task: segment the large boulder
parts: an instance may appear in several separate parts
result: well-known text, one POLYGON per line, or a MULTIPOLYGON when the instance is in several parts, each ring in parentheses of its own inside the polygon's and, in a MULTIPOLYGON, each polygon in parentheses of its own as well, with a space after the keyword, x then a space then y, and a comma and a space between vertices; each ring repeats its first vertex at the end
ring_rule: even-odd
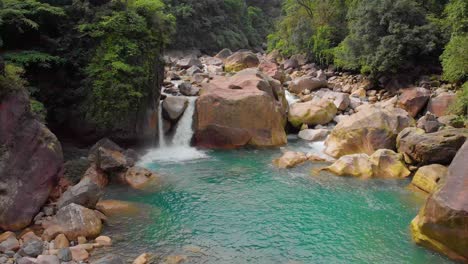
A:
POLYGON ((440 117, 448 114, 448 110, 453 103, 455 102, 456 98, 456 93, 445 92, 435 96, 437 97, 430 98, 427 108, 427 112, 428 111, 434 114, 438 117, 440 117))
POLYGON ((414 239, 417 243, 443 253, 456 260, 463 262, 468 262, 468 167, 467 163, 468 159, 468 140, 461 148, 453 160, 449 167, 447 176, 441 183, 441 185, 428 199, 416 218, 412 221, 411 226, 412 234, 414 239))
POLYGON ((282 82, 286 79, 286 76, 283 70, 275 63, 274 62, 262 61, 258 67, 260 71, 261 71, 272 78, 282 82))
POLYGON ((88 155, 88 160, 91 162, 97 162, 99 149, 102 148, 109 150, 120 152, 121 152, 125 151, 121 147, 111 140, 107 138, 102 138, 93 145, 90 149, 88 155))
POLYGON ((287 151, 279 158, 273 160, 273 164, 277 167, 281 169, 290 168, 294 167, 308 160, 308 158, 306 154, 301 152, 287 151))
POLYGON ((430 97, 430 90, 420 87, 412 88, 402 90, 401 94, 400 94, 398 102, 398 106, 404 109, 408 112, 410 116, 415 117, 421 112, 421 110, 425 108, 428 101, 430 97))
POLYGON ((89 178, 83 178, 79 183, 71 187, 65 192, 61 196, 57 203, 58 208, 61 208, 73 203, 89 208, 95 208, 96 204, 103 194, 101 187, 99 186, 89 178))
POLYGON ((46 201, 51 191, 62 174, 63 159, 61 145, 55 136, 41 123, 35 119, 30 110, 30 102, 28 96, 22 92, 16 92, 0 98, 0 225, 0 229, 9 230, 19 230, 28 225, 46 201))
POLYGON ((289 85, 288 90, 294 93, 298 94, 302 93, 306 89, 310 91, 316 90, 320 88, 326 88, 328 84, 326 80, 321 80, 317 78, 310 76, 304 76, 295 79, 291 81, 289 85))
POLYGON ((420 167, 415 174, 412 180, 412 184, 422 190, 428 193, 433 193, 438 185, 446 176, 448 169, 447 167, 439 164, 432 164, 426 166, 420 167))
POLYGON ((192 85, 191 83, 187 82, 182 82, 178 87, 181 94, 187 96, 197 96, 199 93, 199 88, 192 85))
POLYGON ((449 165, 452 160, 459 149, 463 144, 468 136, 468 130, 464 129, 447 128, 433 133, 427 133, 423 130, 418 128, 406 128, 398 134, 397 143, 398 152, 402 153, 405 157, 406 163, 422 165, 431 164, 435 163, 445 165, 449 165))
POLYGON ((194 56, 189 56, 191 57, 184 58, 177 61, 176 66, 182 69, 188 69, 194 66, 198 67, 202 67, 203 66, 200 60, 194 56))
POLYGON ((314 93, 314 96, 325 99, 331 100, 339 110, 346 110, 349 106, 351 102, 349 94, 346 93, 336 92, 326 89, 322 89, 314 93))
POLYGON ((188 100, 187 98, 181 97, 171 96, 173 97, 168 97, 163 101, 162 105, 163 113, 169 120, 174 121, 178 120, 181 117, 188 105, 188 100))
POLYGON ((60 209, 52 220, 43 224, 45 230, 43 236, 47 240, 53 239, 59 234, 63 234, 70 240, 76 240, 80 236, 91 238, 97 237, 101 233, 102 227, 102 221, 98 214, 92 210, 76 204, 72 203, 60 209))
POLYGON ((312 125, 321 125, 326 124, 333 120, 337 113, 337 108, 333 102, 325 99, 320 100, 314 100, 306 102, 300 103, 296 103, 290 106, 288 114, 288 121, 295 127, 299 127, 303 124, 312 125))
POLYGON ((216 58, 223 60, 227 59, 228 57, 232 55, 232 51, 230 49, 226 48, 222 50, 215 55, 215 59, 216 58))
POLYGON ((399 108, 387 107, 369 107, 352 115, 347 118, 341 120, 332 131, 325 142, 326 147, 325 152, 334 157, 340 157, 344 155, 359 153, 373 154, 377 149, 395 149, 397 134, 408 126, 414 125, 414 121, 405 110, 399 108))
POLYGON ((425 132, 430 133, 438 131, 439 129, 442 125, 443 124, 439 122, 436 116, 429 112, 428 111, 425 115, 420 118, 417 122, 417 127, 421 129, 425 130, 425 132))
POLYGON ((391 178, 393 179, 409 177, 410 172, 406 167, 400 155, 391 150, 385 149, 378 150, 370 156, 366 154, 352 154, 343 156, 336 161, 331 165, 325 169, 340 176, 351 176, 363 178, 391 178))
POLYGON ((231 77, 216 76, 210 83, 204 84, 201 94, 196 103, 195 144, 201 147, 216 148, 233 148, 247 145, 256 146, 273 146, 282 145, 287 142, 285 130, 287 102, 285 98, 284 91, 279 83, 255 69, 246 69, 231 77))
POLYGON ((234 53, 226 59, 225 64, 225 71, 230 72, 237 72, 247 68, 257 67, 258 66, 260 62, 257 56, 253 53, 249 51, 239 51, 234 53))

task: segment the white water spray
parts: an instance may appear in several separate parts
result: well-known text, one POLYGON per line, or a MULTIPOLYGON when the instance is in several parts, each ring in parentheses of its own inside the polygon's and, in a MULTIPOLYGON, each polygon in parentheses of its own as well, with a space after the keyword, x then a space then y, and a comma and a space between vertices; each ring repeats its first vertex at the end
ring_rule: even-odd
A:
POLYGON ((295 95, 294 95, 287 90, 285 90, 285 96, 287 101, 289 105, 291 105, 298 102, 299 101, 301 100, 295 95))
POLYGON ((163 101, 161 101, 159 106, 158 119, 158 133, 159 143, 159 147, 162 148, 166 147, 165 137, 164 132, 163 123, 163 115, 162 113, 163 101))

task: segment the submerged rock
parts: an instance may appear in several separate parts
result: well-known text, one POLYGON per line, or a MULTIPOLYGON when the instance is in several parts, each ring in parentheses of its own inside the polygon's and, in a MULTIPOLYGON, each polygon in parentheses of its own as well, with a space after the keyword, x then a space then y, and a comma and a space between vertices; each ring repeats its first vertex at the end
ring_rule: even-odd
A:
POLYGON ((414 124, 414 121, 404 109, 390 107, 386 108, 376 107, 369 107, 340 121, 333 129, 325 142, 326 147, 325 152, 331 156, 338 158, 344 155, 359 153, 364 153, 370 155, 379 149, 395 149, 397 134, 405 128, 414 124))
POLYGON ((30 102, 28 96, 22 92, 17 92, 3 97, 0 102, 0 230, 19 230, 30 224, 33 218, 39 211, 46 201, 62 173, 63 159, 61 146, 55 135, 50 132, 47 128, 33 117, 30 110, 30 102))
POLYGON ((308 160, 308 158, 305 153, 299 152, 290 151, 286 151, 281 157, 274 160, 273 159, 273 164, 277 167, 281 169, 290 168, 294 167, 308 160))
POLYGON ((135 189, 143 190, 147 190, 153 187, 160 185, 161 180, 160 176, 149 170, 145 168, 135 166, 128 169, 125 174, 123 180, 130 186, 135 189))
POLYGON ((433 193, 438 185, 446 176, 448 168, 442 165, 438 164, 433 164, 421 167, 420 167, 415 174, 412 181, 412 185, 413 185, 424 191, 428 193, 433 193))
POLYGON ((417 128, 406 128, 398 135, 397 144, 398 152, 404 154, 406 163, 423 165, 435 163, 445 165, 449 165, 459 149, 463 144, 468 136, 468 131, 464 129, 459 129, 451 128, 445 129, 432 133, 425 133, 424 130, 417 128))
POLYGON ((201 94, 196 103, 195 134, 195 144, 200 147, 217 148, 232 148, 249 145, 254 146, 276 146, 287 143, 285 129, 287 103, 281 85, 256 69, 246 69, 231 77, 215 77, 210 83, 204 84, 201 94))
POLYGON ((333 120, 337 113, 337 109, 334 103, 325 99, 315 101, 317 100, 301 103, 296 103, 291 106, 289 110, 288 117, 288 121, 295 127, 299 127, 303 124, 312 125, 321 125, 326 124, 333 120))
POLYGON ((114 200, 102 200, 97 203, 96 208, 98 210, 103 213, 107 216, 120 215, 132 215, 137 214, 139 210, 138 206, 134 203, 124 201, 114 200))
POLYGON ((426 203, 417 216, 411 223, 411 227, 413 238, 417 243, 447 255, 453 259, 464 262, 468 262, 468 192, 468 168, 467 164, 468 158, 468 140, 461 148, 453 160, 452 164, 449 167, 447 176, 442 182, 440 187, 427 199, 426 203))

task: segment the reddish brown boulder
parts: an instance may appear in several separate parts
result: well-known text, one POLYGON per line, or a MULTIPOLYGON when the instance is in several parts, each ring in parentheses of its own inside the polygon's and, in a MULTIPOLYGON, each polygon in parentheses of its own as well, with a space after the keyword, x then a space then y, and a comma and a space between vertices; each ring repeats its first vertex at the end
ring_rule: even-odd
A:
POLYGON ((6 96, 0 100, 0 179, 0 229, 9 230, 19 230, 28 225, 46 201, 52 189, 57 182, 62 173, 63 159, 61 145, 55 136, 41 123, 34 118, 30 111, 30 104, 28 96, 22 92, 17 92, 6 96))
POLYGON ((426 105, 430 97, 430 90, 420 87, 412 88, 402 90, 401 94, 398 101, 398 106, 404 109, 408 112, 411 117, 416 117, 426 105))
POLYGON ((444 92, 435 97, 430 99, 428 104, 427 111, 428 111, 434 114, 438 117, 440 117, 448 114, 448 110, 450 106, 454 103, 456 99, 456 95, 453 93, 444 92))
POLYGON ((261 71, 270 77, 277 80, 283 83, 286 77, 286 76, 284 72, 276 63, 272 62, 263 61, 258 67, 260 71, 261 71))
POLYGON ((397 145, 398 151, 404 155, 407 163, 423 165, 436 163, 446 165, 450 164, 457 152, 463 144, 468 136, 468 130, 462 129, 448 128, 432 133, 425 133, 422 129, 411 127, 412 128, 407 128, 400 132, 397 138, 397 145))
POLYGON ((430 196, 416 218, 412 221, 411 226, 413 237, 416 242, 422 245, 443 253, 456 260, 463 262, 468 262, 468 167, 467 163, 468 159, 468 141, 464 143, 449 167, 447 177, 441 182, 441 186, 430 196))
POLYGON ((281 84, 255 69, 246 69, 231 77, 215 77, 210 83, 204 84, 201 94, 196 103, 195 142, 197 146, 209 148, 233 148, 247 145, 256 146, 273 146, 282 145, 287 142, 285 130, 287 104, 281 84))

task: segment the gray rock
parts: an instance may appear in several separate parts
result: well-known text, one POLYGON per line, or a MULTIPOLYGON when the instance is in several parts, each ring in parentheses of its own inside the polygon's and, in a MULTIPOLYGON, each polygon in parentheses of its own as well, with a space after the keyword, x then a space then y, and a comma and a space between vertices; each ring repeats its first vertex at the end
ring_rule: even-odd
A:
POLYGON ((15 251, 19 249, 19 241, 14 237, 10 237, 4 241, 0 243, 0 252, 4 253, 10 251, 15 251))
POLYGON ((188 102, 187 98, 181 97, 167 97, 163 102, 162 106, 163 110, 163 113, 165 117, 172 121, 176 121, 177 120, 181 117, 188 105, 188 102))
POLYGON ((107 138, 103 138, 94 144, 89 151, 88 158, 88 160, 92 162, 96 162, 97 160, 99 149, 100 148, 104 148, 110 150, 121 152, 123 152, 123 149, 118 145, 109 139, 107 138))
POLYGON ((97 201, 102 197, 103 193, 102 189, 95 183, 88 178, 83 178, 79 183, 71 187, 64 193, 57 202, 58 208, 61 208, 70 204, 73 203, 89 208, 95 208, 97 201))
POLYGON ((312 141, 318 141, 323 140, 327 137, 330 132, 329 130, 325 129, 307 129, 300 131, 298 135, 301 138, 305 140, 312 141))
POLYGON ((23 258, 19 258, 17 261, 18 264, 37 264, 37 263, 35 258, 27 257, 21 257, 23 258))
POLYGON ((199 92, 200 89, 197 87, 191 86, 193 85, 187 82, 185 82, 179 85, 179 89, 180 93, 186 96, 197 96, 199 92))
POLYGON ((178 61, 176 66, 182 69, 188 69, 193 66, 203 67, 201 62, 198 58, 194 57, 188 57, 190 58, 185 58, 178 61))
POLYGON ((187 75, 192 76, 197 73, 202 73, 203 71, 199 68, 201 67, 196 66, 192 66, 188 69, 187 70, 187 75))
POLYGON ((27 241, 26 241, 18 252, 19 255, 25 257, 36 257, 43 253, 44 248, 44 244, 42 240, 32 239, 27 241))
POLYGON ((215 54, 215 58, 217 58, 223 60, 227 58, 232 55, 232 51, 229 49, 226 48, 222 50, 216 55, 215 54))
POLYGON ((430 133, 438 131, 442 124, 438 121, 436 116, 429 112, 426 113, 426 114, 417 121, 417 127, 425 130, 426 133, 430 133))
POLYGON ((98 151, 97 166, 105 172, 112 172, 124 170, 129 165, 127 159, 123 153, 124 152, 112 150, 106 148, 100 147, 98 151))
POLYGON ((60 260, 60 261, 65 262, 72 261, 72 254, 70 249, 68 248, 62 248, 61 250, 60 248, 57 255, 60 260))
POLYGON ((58 257, 54 255, 41 255, 37 257, 37 264, 60 264, 60 261, 58 257))

